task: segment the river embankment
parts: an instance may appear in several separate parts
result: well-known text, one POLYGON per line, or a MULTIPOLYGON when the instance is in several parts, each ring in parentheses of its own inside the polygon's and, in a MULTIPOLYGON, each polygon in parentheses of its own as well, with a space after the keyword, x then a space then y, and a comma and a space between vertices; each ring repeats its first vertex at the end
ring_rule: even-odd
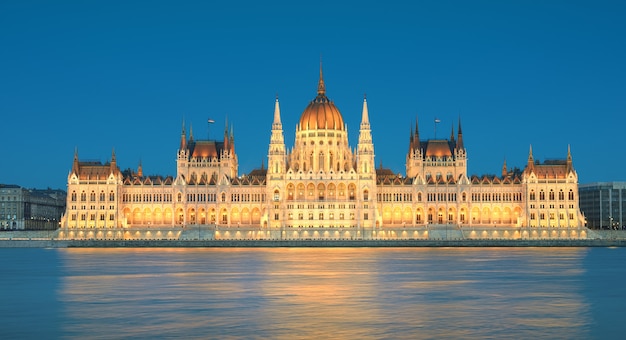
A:
POLYGON ((195 247, 226 248, 296 247, 434 247, 626 247, 626 239, 577 239, 565 240, 557 239, 535 240, 393 240, 72 240, 28 239, 5 239, 0 241, 0 248, 169 248, 191 248, 195 247))

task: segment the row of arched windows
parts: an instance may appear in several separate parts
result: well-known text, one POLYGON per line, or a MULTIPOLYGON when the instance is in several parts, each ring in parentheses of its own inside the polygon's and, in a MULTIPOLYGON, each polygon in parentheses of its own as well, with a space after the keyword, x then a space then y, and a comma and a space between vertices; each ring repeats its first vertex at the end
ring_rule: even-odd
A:
MULTIPOLYGON (((555 200, 555 194, 554 190, 551 189, 548 193, 548 200, 553 201, 555 200)), ((546 193, 544 190, 540 190, 538 196, 540 201, 541 200, 546 200, 546 193)), ((558 200, 561 201, 565 200, 565 194, 563 190, 559 190, 558 195, 558 200)), ((537 200, 537 196, 534 190, 531 190, 529 195, 529 199, 532 200, 537 200)), ((575 198, 574 192, 571 188, 568 193, 568 200, 574 200, 575 198)))
MULTIPOLYGON (((326 185, 320 182, 317 186, 312 183, 307 184, 301 183, 297 184, 289 183, 286 188, 287 192, 286 200, 355 200, 357 195, 356 190, 356 185, 352 183, 347 184, 341 183, 337 185, 333 183, 326 185)), ((367 189, 362 192, 362 200, 369 200, 369 192, 367 189)), ((280 200, 280 192, 276 189, 274 192, 274 200, 280 200)))
MULTIPOLYGON (((89 202, 105 202, 107 197, 107 196, 104 191, 102 191, 97 195, 95 191, 91 191, 91 193, 89 193, 89 202)), ((87 194, 84 190, 80 194, 80 202, 87 202, 87 194)), ((71 195, 70 196, 72 202, 76 202, 78 198, 76 191, 72 191, 71 195)), ((115 194, 112 190, 108 195, 108 201, 111 202, 115 201, 115 194)))

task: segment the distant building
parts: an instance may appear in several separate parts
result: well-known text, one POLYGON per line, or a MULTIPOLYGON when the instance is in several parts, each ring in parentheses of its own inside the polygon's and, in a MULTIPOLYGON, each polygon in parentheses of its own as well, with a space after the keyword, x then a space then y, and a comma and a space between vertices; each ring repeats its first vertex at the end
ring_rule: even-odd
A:
POLYGON ((593 229, 626 229, 626 182, 595 182, 597 183, 583 184, 579 185, 580 208, 586 219, 587 227, 593 229))
POLYGON ((53 230, 59 228, 59 222, 65 210, 66 196, 66 192, 62 190, 42 189, 28 189, 15 185, 8 185, 0 184, 0 230, 53 230))
POLYGON ((178 152, 176 176, 146 176, 140 164, 138 171, 121 171, 117 165, 115 152, 107 163, 81 161, 76 152, 68 180, 67 210, 64 216, 62 238, 119 238, 123 229, 124 237, 152 237, 148 228, 156 229, 171 226, 184 227, 205 225, 215 227, 215 238, 350 239, 434 238, 438 230, 464 230, 470 237, 541 238, 577 238, 586 236, 578 201, 578 178, 569 148, 563 159, 539 162, 534 159, 531 147, 525 168, 509 170, 504 162, 499 175, 470 175, 467 171, 467 155, 460 119, 456 133, 453 126, 449 138, 421 139, 417 122, 410 129, 406 159, 406 175, 396 174, 387 169, 376 168, 374 146, 367 101, 363 101, 357 144, 354 148, 349 145, 347 127, 339 110, 328 96, 320 67, 317 95, 304 110, 296 127, 294 146, 288 147, 285 143, 278 97, 275 102, 268 149, 267 166, 240 176, 232 127, 225 126, 223 141, 197 139, 183 124, 178 152), (247 228, 245 234, 238 230, 241 226, 247 228))

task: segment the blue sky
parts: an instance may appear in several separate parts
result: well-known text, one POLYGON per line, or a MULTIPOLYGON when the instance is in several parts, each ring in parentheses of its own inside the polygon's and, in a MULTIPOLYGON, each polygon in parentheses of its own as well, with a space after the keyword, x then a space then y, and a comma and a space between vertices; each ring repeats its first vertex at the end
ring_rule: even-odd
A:
POLYGON ((287 146, 291 148, 299 116, 316 93, 321 55, 327 94, 335 102, 348 125, 350 146, 356 147, 363 95, 367 94, 377 163, 403 174, 410 129, 418 118, 421 139, 434 138, 434 118, 439 118, 437 137, 448 136, 461 117, 470 174, 498 174, 505 159, 509 167, 524 167, 531 144, 535 159, 565 158, 569 144, 580 183, 626 180, 626 37, 626 3, 622 1, 321 1, 309 2, 209 1, 23 1, 0 2, 0 145, 2 152, 0 182, 39 188, 65 188, 75 148, 81 159, 108 161, 114 148, 120 168, 136 168, 141 160, 145 174, 176 175, 175 161, 183 118, 197 138, 222 137, 226 119, 234 128, 240 175, 266 162, 275 96, 279 96, 287 146), (209 117, 217 122, 208 129, 206 121, 209 117))

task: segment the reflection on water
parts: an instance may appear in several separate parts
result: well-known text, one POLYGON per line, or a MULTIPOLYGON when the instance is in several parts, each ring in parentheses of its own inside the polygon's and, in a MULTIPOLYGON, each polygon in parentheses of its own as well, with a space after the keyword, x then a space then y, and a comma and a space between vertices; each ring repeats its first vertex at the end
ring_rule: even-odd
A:
POLYGON ((119 337, 167 337, 181 336, 203 338, 253 337, 279 339, 308 338, 419 338, 546 337, 581 338, 588 329, 589 308, 581 292, 582 259, 587 251, 583 249, 373 249, 353 248, 341 249, 281 248, 277 249, 78 249, 62 250, 60 255, 64 273, 59 292, 64 311, 62 332, 67 336, 100 338, 119 337))
MULTIPOLYGON (((30 311, 46 333, 32 333, 20 314, 12 319, 16 324, 0 324, 0 336, 19 337, 46 334, 45 338, 220 338, 302 339, 337 338, 346 339, 525 338, 557 338, 578 339, 594 337, 610 338, 613 334, 595 315, 622 305, 595 288, 599 279, 623 279, 624 273, 608 272, 594 258, 609 261, 622 255, 626 249, 542 248, 416 248, 379 249, 362 248, 169 249, 113 249, 1 250, 1 254, 37 256, 45 274, 31 274, 41 281, 36 288, 51 287, 48 294, 40 293, 53 317, 41 317, 42 311, 30 311)), ((32 264, 26 262, 20 270, 25 273, 32 264)), ((18 272, 12 284, 19 285, 21 279, 18 272)), ((7 293, 0 292, 0 299, 12 299, 7 293)), ((12 307, 3 306, 0 312, 8 314, 12 307)))

